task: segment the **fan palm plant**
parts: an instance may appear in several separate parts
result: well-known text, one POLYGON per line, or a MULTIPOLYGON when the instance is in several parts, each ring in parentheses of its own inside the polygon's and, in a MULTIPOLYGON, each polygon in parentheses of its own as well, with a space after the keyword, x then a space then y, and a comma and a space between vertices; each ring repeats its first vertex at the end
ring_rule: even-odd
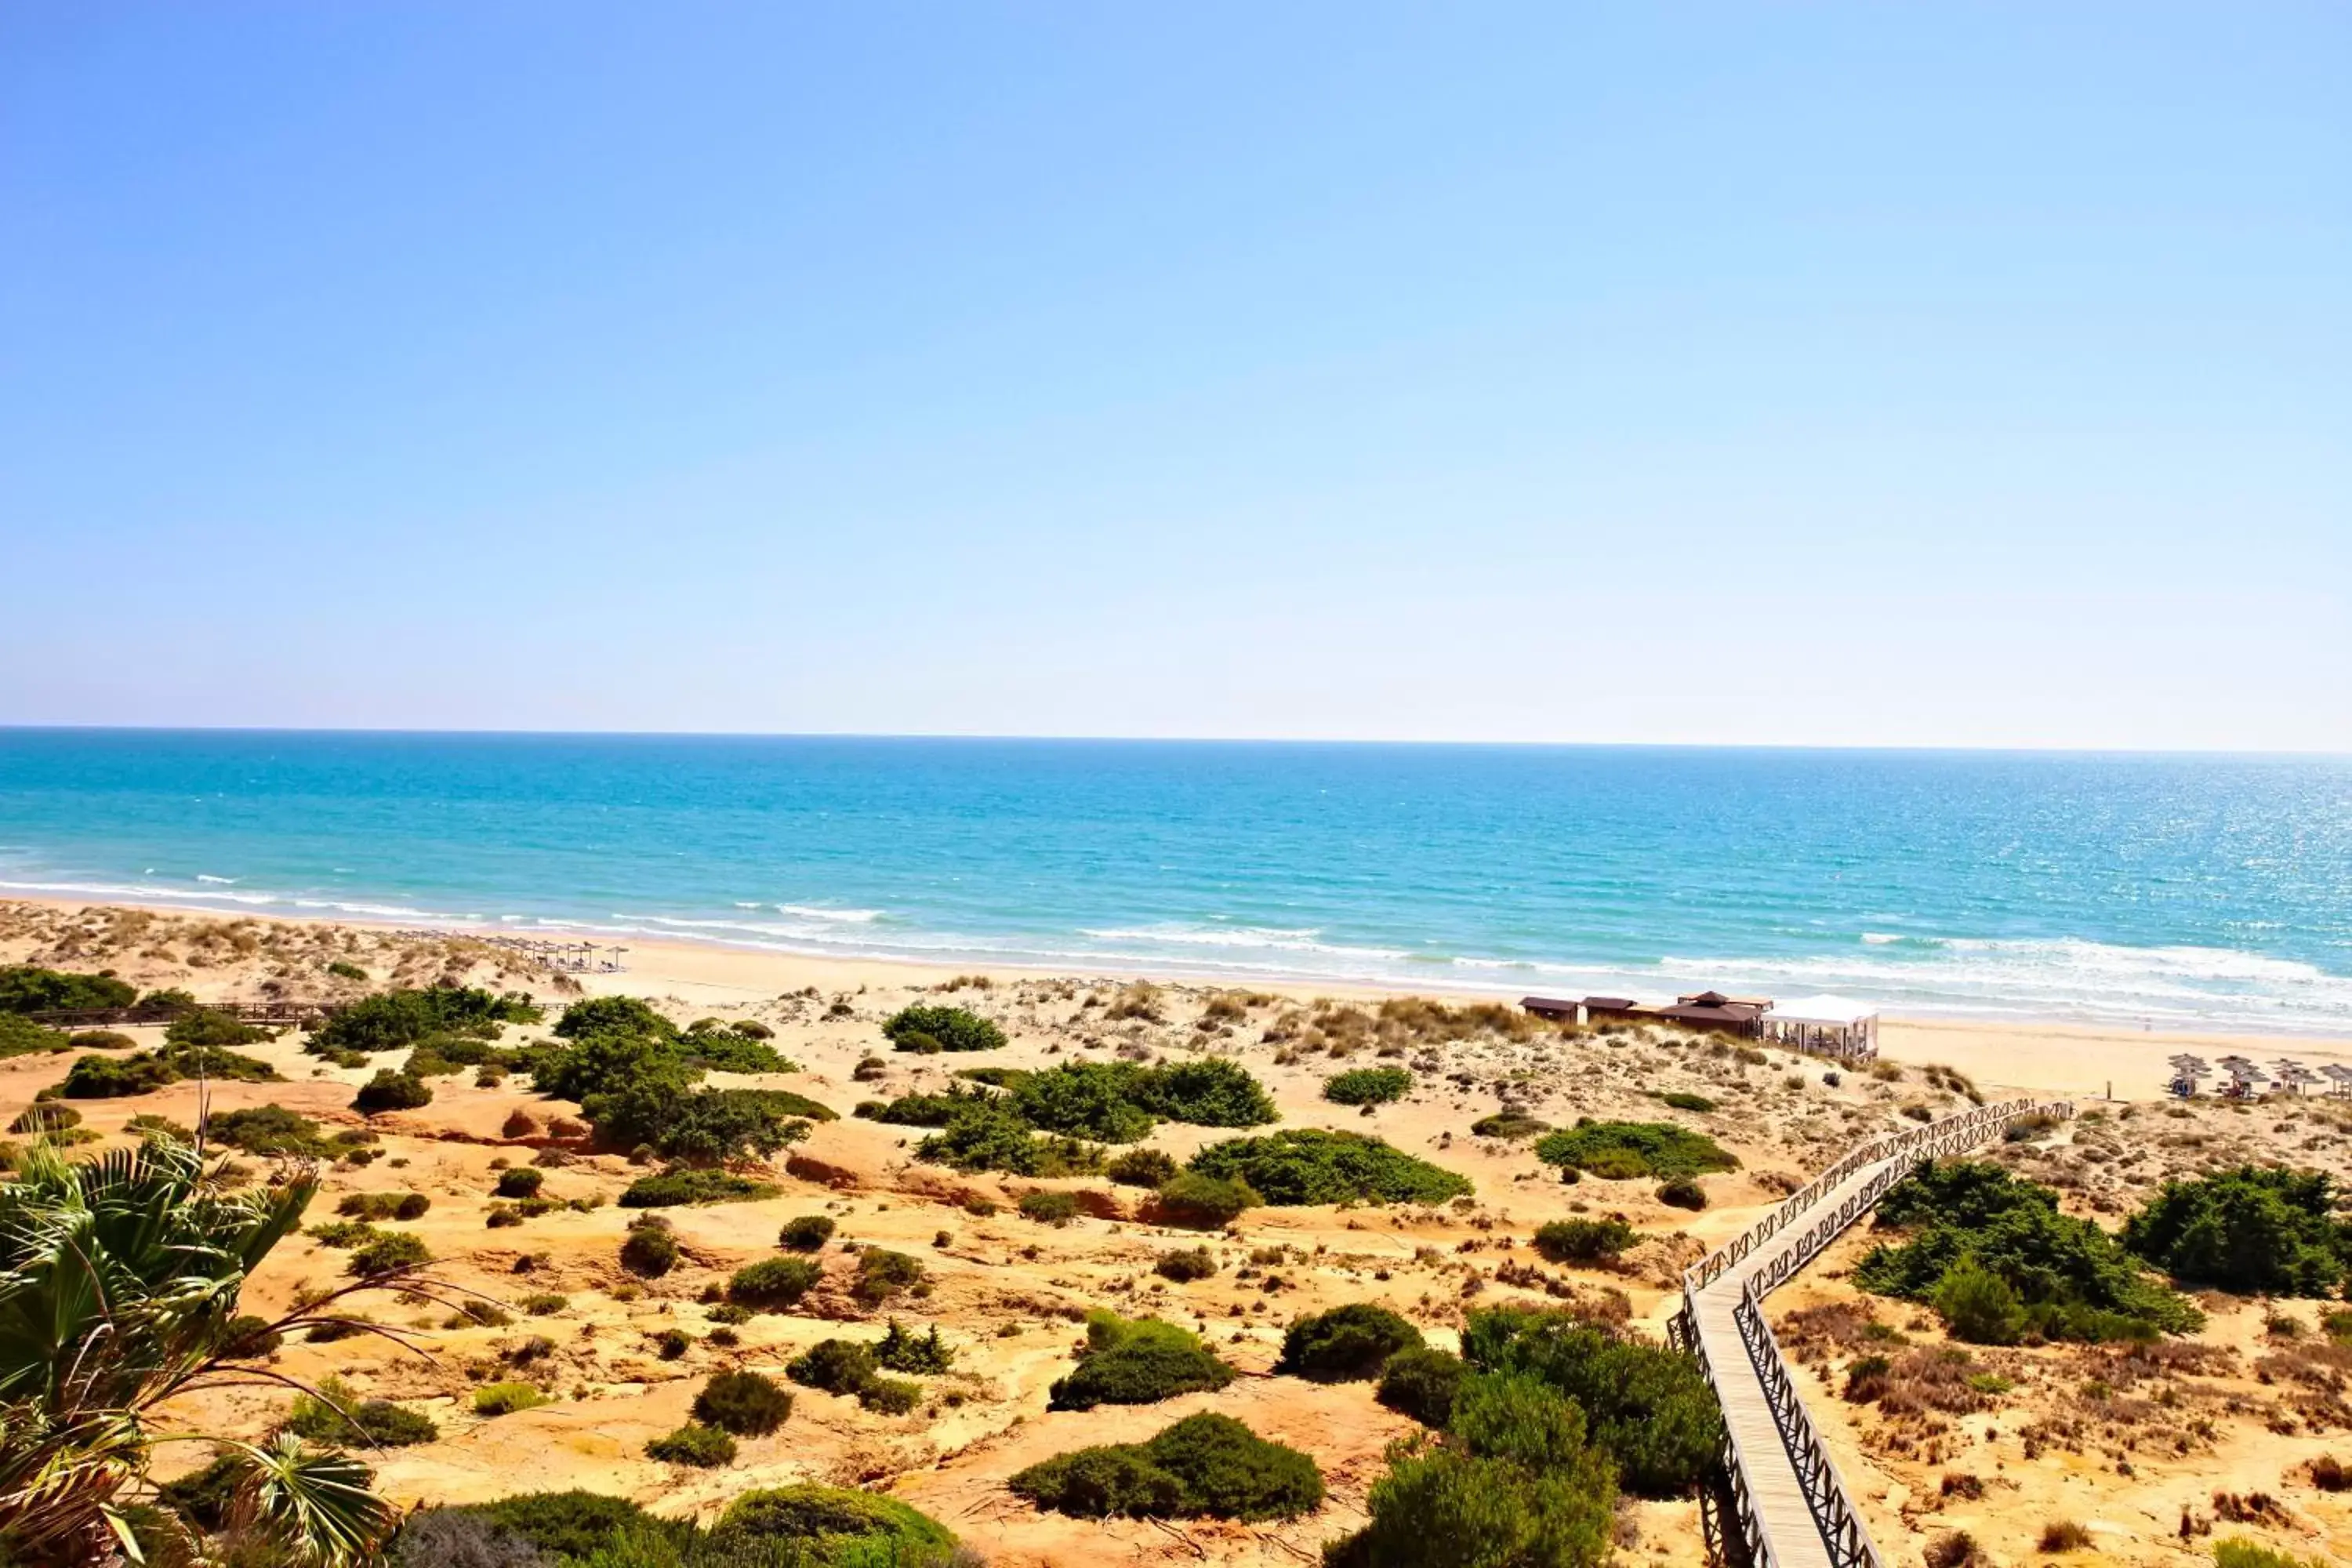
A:
MULTIPOLYGON (((268 1185, 232 1192, 207 1172, 202 1152, 164 1138, 74 1164, 44 1146, 27 1154, 16 1182, 0 1187, 0 1565, 54 1568, 142 1555, 123 1512, 123 1500, 144 1491, 152 1446, 194 1436, 154 1430, 158 1405, 207 1388, 263 1383, 301 1386, 267 1368, 237 1363, 227 1353, 250 1338, 249 1323, 232 1331, 242 1288, 271 1249, 297 1228, 318 1184, 307 1166, 286 1167, 268 1185)), ((236 1513, 247 1529, 273 1540, 290 1560, 332 1568, 367 1561, 394 1521, 363 1466, 344 1453, 315 1451, 283 1435, 261 1445, 221 1443, 244 1468, 236 1513)), ((348 1291, 386 1284, 375 1279, 312 1300, 270 1327, 278 1331, 330 1322, 359 1322, 323 1311, 348 1291)))

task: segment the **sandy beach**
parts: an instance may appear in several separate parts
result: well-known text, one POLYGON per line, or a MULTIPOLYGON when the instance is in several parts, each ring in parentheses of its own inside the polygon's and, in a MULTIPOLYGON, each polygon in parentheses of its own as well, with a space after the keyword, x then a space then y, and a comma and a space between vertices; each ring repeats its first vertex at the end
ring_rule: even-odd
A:
MULTIPOLYGON (((791 1089, 837 1112, 761 1176, 779 1190, 761 1200, 670 1210, 685 1258, 671 1275, 639 1280, 616 1264, 628 1213, 612 1202, 642 1171, 562 1128, 578 1108, 534 1094, 527 1079, 440 1078, 423 1109, 362 1117, 352 1095, 389 1057, 346 1068, 303 1053, 299 1033, 250 1047, 282 1080, 213 1085, 214 1110, 269 1104, 379 1138, 377 1164, 327 1169, 316 1215, 370 1190, 424 1193, 431 1211, 408 1225, 449 1281, 509 1305, 483 1324, 386 1301, 375 1310, 416 1333, 430 1360, 373 1343, 285 1344, 270 1359, 290 1377, 337 1376, 431 1416, 439 1437, 373 1458, 384 1492, 402 1502, 487 1500, 525 1488, 584 1487, 707 1520, 748 1487, 809 1479, 883 1489, 945 1521, 999 1568, 1097 1562, 1296 1563, 1360 1523, 1390 1442, 1413 1429, 1360 1383, 1323 1384, 1273 1373, 1286 1323, 1349 1300, 1387 1303, 1443 1348, 1478 1306, 1569 1303, 1655 1337, 1676 1305, 1679 1273, 1859 1140, 2015 1091, 2076 1098, 2083 1119, 1989 1152, 2110 1225, 2168 1177, 2277 1153, 2352 1177, 2352 1109, 2326 1099, 2159 1107, 2161 1058, 2173 1047, 2347 1060, 2346 1043, 2135 1035, 2075 1027, 1889 1023, 1875 1071, 1647 1031, 1565 1034, 1529 1024, 1384 1025, 1416 1085, 1404 1100, 1361 1114, 1320 1095, 1343 1053, 1365 1063, 1387 994, 1318 986, 1135 985, 1130 978, 956 973, 897 963, 820 960, 687 944, 632 943, 625 973, 570 977, 461 934, 411 938, 383 928, 21 902, 0 906, 0 962, 115 971, 142 987, 181 985, 205 998, 350 998, 387 984, 645 996, 674 1020, 758 1021, 795 1071, 718 1080, 791 1089), (1230 1055, 1265 1085, 1287 1126, 1369 1132, 1471 1180, 1475 1194, 1444 1205, 1255 1207, 1207 1242, 1221 1264, 1213 1277, 1171 1284, 1155 1262, 1204 1238, 1149 1221, 1130 1187, 957 1172, 914 1157, 919 1132, 849 1114, 859 1101, 944 1089, 958 1061, 891 1052, 879 1023, 908 1002, 951 1000, 999 1021, 1010 1038, 990 1067, 1230 1055), (1322 1510, 1288 1524, 1089 1522, 1036 1511, 1004 1489, 1015 1470, 1085 1443, 1139 1440, 1193 1410, 1219 1410, 1315 1456, 1330 1493, 1322 1510), (772 1373, 826 1337, 874 1337, 890 1316, 940 1328, 957 1355, 921 1411, 894 1417, 804 1389, 789 1425, 717 1472, 648 1459, 644 1444, 679 1424, 703 1376, 733 1366, 772 1373), (1472 1122, 1508 1105, 1549 1121, 1658 1119, 1664 1091, 1700 1096, 1711 1109, 1684 1117, 1738 1158, 1739 1169, 1706 1177, 1703 1212, 1667 1207, 1648 1181, 1561 1182, 1520 1142, 1471 1134, 1472 1122), (1045 1407, 1092 1307, 1160 1314, 1206 1335, 1241 1375, 1225 1392, 1083 1414, 1045 1407), (730 1270, 773 1254, 779 1225, 806 1213, 834 1218, 841 1239, 923 1259, 927 1294, 876 1310, 842 1289, 846 1258, 794 1310, 728 1326, 712 1315, 730 1270), (1640 1237, 1614 1264, 1550 1267, 1526 1246, 1537 1225, 1584 1214, 1622 1216, 1640 1237), (500 1169, 544 1165, 549 1194, 580 1205, 489 1228, 500 1169), (503 1417, 475 1414, 470 1391, 524 1367, 551 1402, 503 1417), (1049 1226, 1015 1211, 1036 1190, 1078 1194, 1079 1217, 1049 1226)), ((1859 1352, 1832 1331, 1872 1312, 1924 1356, 1941 1342, 1931 1312, 1855 1292, 1846 1277, 1870 1237, 1852 1235, 1772 1306, 1835 1451, 1891 1561, 1916 1562, 1925 1542, 1964 1529, 2003 1563, 2026 1560, 2048 1520, 2083 1521, 2104 1563, 2180 1563, 2179 1521, 2212 1518, 2217 1493, 2274 1500, 2245 1530, 2301 1552, 2352 1552, 2352 1506, 2306 1476, 2345 1436, 2304 1378, 2337 1375, 2317 1363, 2286 1363, 2267 1322, 2292 1316, 2315 1347, 2314 1305, 2203 1298, 2210 1324, 2180 1362, 2136 1371, 2151 1400, 2083 1402, 2122 1375, 2107 1346, 2053 1345, 1974 1352, 1989 1389, 1964 1415, 1898 1415, 1842 1401, 1838 1371, 1859 1352)), ((1620 1563, 1688 1564, 1702 1550, 1694 1501, 1635 1501, 1620 1514, 1620 1563)), ((341 1275, 344 1255, 306 1235, 285 1245, 247 1295, 266 1314, 341 1275)), ((133 1115, 197 1120, 194 1084, 76 1104, 100 1142, 125 1140, 133 1115)), ((65 1056, 0 1061, 0 1117, 14 1117, 66 1074, 65 1056)), ((210 1428, 258 1435, 284 1414, 281 1392, 209 1395, 210 1428)), ((1167 1122, 1150 1141, 1179 1162, 1229 1133, 1167 1122)), ((505 1040, 544 1038, 554 1015, 505 1040)))

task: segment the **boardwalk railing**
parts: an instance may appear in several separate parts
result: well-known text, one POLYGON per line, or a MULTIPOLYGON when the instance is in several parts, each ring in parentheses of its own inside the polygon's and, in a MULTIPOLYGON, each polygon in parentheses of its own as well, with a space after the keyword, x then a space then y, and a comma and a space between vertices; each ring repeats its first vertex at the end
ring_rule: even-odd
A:
MULTIPOLYGON (((1817 1531, 1833 1568, 1884 1568, 1851 1494, 1813 1424, 1761 1310, 1762 1298, 1784 1283, 1877 1204, 1884 1193, 1923 1161, 1973 1149, 2022 1117, 2036 1114, 2072 1117, 2072 1103, 2019 1100, 1978 1109, 1951 1119, 1860 1144, 1748 1230, 1685 1273, 1683 1307, 1669 1328, 1675 1342, 1692 1352, 1721 1404, 1738 1391, 1759 1388, 1806 1501, 1809 1527, 1817 1531), (1747 1366, 1717 1367, 1699 1330, 1699 1297, 1773 1239, 1798 1230, 1729 1288, 1738 1292, 1732 1310, 1747 1366), (1823 1200, 1866 1169, 1870 1177, 1824 1210, 1823 1200)), ((1724 1458, 1731 1518, 1721 1519, 1710 1497, 1704 1510, 1710 1548, 1718 1558, 1735 1537, 1755 1568, 1776 1568, 1786 1553, 1776 1550, 1770 1524, 1761 1516, 1750 1468, 1765 1457, 1742 1455, 1727 1419, 1724 1458)))
MULTIPOLYGON (((118 1026, 127 1025, 166 1025, 195 1008, 187 1004, 136 1004, 121 1007, 44 1010, 26 1015, 31 1021, 50 1027, 118 1026)), ((310 1001, 269 1001, 266 1002, 220 1002, 196 1005, 207 1011, 226 1014, 248 1024, 299 1024, 331 1016, 350 1005, 346 1003, 310 1001)))

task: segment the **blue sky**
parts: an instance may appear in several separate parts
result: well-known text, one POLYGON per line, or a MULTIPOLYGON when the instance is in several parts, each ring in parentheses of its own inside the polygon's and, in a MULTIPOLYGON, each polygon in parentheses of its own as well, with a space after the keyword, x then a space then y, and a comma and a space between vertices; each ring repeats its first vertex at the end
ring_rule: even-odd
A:
POLYGON ((0 721, 2352 749, 2352 11, 2337 5, 75 5, 39 0, 0 10, 0 548, 16 588, 0 622, 0 721))

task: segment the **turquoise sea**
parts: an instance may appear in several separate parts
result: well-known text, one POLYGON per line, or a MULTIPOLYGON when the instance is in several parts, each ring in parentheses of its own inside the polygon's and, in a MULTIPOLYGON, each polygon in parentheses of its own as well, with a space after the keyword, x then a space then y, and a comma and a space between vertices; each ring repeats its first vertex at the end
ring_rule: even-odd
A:
POLYGON ((2029 1016, 2194 1027, 2352 1034, 2352 759, 2154 755, 845 738, 761 738, 0 730, 0 891, 274 912, 688 939, 799 952, 1092 970, 1654 995, 1709 984, 1783 996, 1837 991, 1909 1014, 2029 1016))

